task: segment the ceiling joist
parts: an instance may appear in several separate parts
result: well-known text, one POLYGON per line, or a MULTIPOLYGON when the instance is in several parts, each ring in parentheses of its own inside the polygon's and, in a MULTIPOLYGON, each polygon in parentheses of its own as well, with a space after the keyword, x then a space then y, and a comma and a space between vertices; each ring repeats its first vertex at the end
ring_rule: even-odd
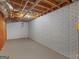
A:
POLYGON ((47 0, 45 0, 43 1, 47 3, 52 6, 53 6, 53 5, 59 8, 61 7, 59 6, 53 1, 53 3, 47 0))
MULTIPOLYGON (((20 5, 19 3, 12 1, 10 2, 20 7, 23 7, 25 5, 20 5)), ((34 8, 36 10, 40 12, 43 12, 41 10, 34 8)))
POLYGON ((27 12, 26 11, 22 18, 23 19, 26 14, 30 11, 34 9, 38 4, 41 0, 36 0, 35 4, 28 10, 27 11, 27 12))
POLYGON ((28 5, 29 0, 27 1, 26 2, 22 10, 22 12, 26 9, 27 3, 28 5))
POLYGON ((38 13, 39 15, 43 15, 52 11, 56 11, 55 10, 60 8, 73 2, 70 1, 72 0, 10 0, 10 3, 13 5, 14 9, 19 9, 17 8, 22 9, 19 11, 23 12, 23 10, 25 14, 24 15, 22 18, 28 13, 31 11, 34 12, 38 13), (24 11, 25 9, 26 11, 27 12, 24 11))
POLYGON ((71 3, 71 1, 69 0, 65 0, 65 2, 71 3))
POLYGON ((20 7, 22 7, 24 6, 14 1, 10 1, 11 3, 16 5, 20 7))
MULTIPOLYGON (((38 4, 37 6, 41 8, 47 9, 51 9, 42 5, 38 4)), ((30 3, 34 5, 33 1, 32 3, 31 1, 30 3)))

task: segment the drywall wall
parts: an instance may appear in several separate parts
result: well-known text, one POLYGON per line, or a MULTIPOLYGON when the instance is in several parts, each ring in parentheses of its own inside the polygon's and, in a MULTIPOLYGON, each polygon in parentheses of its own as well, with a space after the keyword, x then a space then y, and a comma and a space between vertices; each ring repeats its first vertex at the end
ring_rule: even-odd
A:
POLYGON ((28 36, 28 23, 26 22, 15 22, 13 23, 7 23, 7 37, 8 35, 7 39, 14 39, 23 38, 27 38, 28 36))
POLYGON ((50 13, 46 15, 40 17, 35 20, 34 20, 30 22, 29 23, 29 30, 30 28, 29 33, 29 37, 34 40, 48 47, 49 48, 50 48, 56 51, 57 52, 58 52, 63 55, 69 57, 71 57, 71 59, 75 59, 76 57, 75 58, 76 54, 77 54, 76 49, 78 37, 77 38, 78 34, 75 28, 75 21, 77 20, 76 16, 77 16, 76 12, 79 13, 79 11, 74 8, 78 8, 79 7, 75 5, 79 4, 79 2, 76 2, 68 6, 65 6, 65 7, 58 10, 50 13), (73 55, 74 57, 72 57, 73 55))
POLYGON ((70 59, 79 59, 78 56, 78 42, 79 38, 78 37, 78 33, 76 28, 75 25, 79 19, 78 16, 79 18, 79 1, 78 1, 74 3, 69 6, 70 8, 69 7, 70 12, 69 10, 70 15, 69 20, 70 23, 68 24, 70 25, 69 28, 69 37, 70 35, 69 40, 70 38, 69 44, 70 46, 69 47, 70 51, 69 49, 70 55, 70 59))
POLYGON ((69 31, 68 26, 68 14, 69 16, 68 12, 64 12, 67 11, 68 11, 68 7, 64 8, 63 8, 54 12, 48 14, 39 18, 38 18, 35 20, 31 22, 30 21, 29 27, 30 25, 30 34, 31 32, 30 36, 32 39, 37 41, 38 42, 39 42, 44 45, 50 48, 55 50, 63 55, 67 56, 68 54, 69 53, 65 51, 68 51, 68 29, 69 31))

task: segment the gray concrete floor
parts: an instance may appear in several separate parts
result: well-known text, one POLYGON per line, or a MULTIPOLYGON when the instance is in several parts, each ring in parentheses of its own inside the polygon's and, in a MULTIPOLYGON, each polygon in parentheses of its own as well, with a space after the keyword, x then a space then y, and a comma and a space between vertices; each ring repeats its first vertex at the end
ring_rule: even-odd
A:
POLYGON ((16 40, 8 40, 6 44, 5 45, 5 46, 1 52, 0 50, 0 56, 9 56, 9 59, 69 59, 67 58, 62 55, 61 55, 54 51, 50 49, 45 47, 38 43, 34 41, 26 39, 27 40, 22 39, 18 39, 16 40))

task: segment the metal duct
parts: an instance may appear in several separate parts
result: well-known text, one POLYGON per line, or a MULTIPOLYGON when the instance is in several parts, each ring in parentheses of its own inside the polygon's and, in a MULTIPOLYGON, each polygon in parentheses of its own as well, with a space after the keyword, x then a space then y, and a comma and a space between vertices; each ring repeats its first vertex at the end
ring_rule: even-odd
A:
POLYGON ((9 12, 14 9, 13 8, 6 0, 0 0, 0 10, 3 14, 5 17, 6 18, 9 16, 9 12))

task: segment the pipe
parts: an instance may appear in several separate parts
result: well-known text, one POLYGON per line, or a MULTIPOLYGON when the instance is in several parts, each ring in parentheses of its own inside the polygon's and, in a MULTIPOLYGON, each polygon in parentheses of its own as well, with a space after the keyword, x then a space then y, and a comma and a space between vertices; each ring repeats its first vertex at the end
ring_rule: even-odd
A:
POLYGON ((9 11, 13 10, 12 9, 10 4, 5 0, 0 0, 0 49, 1 51, 7 39, 7 37, 6 33, 7 35, 6 31, 6 27, 5 18, 7 18, 9 15, 9 11))
POLYGON ((12 4, 10 4, 5 0, 0 0, 0 13, 1 11, 6 19, 9 15, 9 12, 13 10, 13 7, 10 5, 12 4))

